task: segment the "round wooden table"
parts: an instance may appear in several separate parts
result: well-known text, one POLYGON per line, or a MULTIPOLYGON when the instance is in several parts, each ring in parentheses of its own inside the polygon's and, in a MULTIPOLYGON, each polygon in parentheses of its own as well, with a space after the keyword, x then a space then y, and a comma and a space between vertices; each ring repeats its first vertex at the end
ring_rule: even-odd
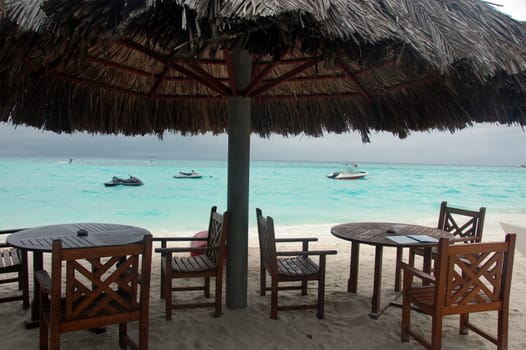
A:
MULTIPOLYGON (((69 224, 64 224, 44 226, 31 228, 19 231, 8 236, 6 242, 11 246, 33 252, 33 271, 41 271, 43 268, 43 252, 51 252, 53 240, 61 239, 65 248, 100 247, 104 246, 123 245, 141 242, 145 234, 151 234, 148 230, 138 227, 126 225, 102 223, 73 223, 69 224)), ((26 328, 32 328, 38 326, 40 295, 38 288, 38 283, 35 281, 33 285, 33 300, 31 308, 31 321, 26 323, 26 328)))
MULTIPOLYGON (((425 270, 429 271, 431 263, 431 248, 438 244, 431 242, 423 242, 415 240, 405 239, 400 242, 396 242, 388 237, 398 236, 402 238, 407 238, 407 235, 424 235, 436 238, 443 238, 441 237, 454 238, 451 234, 437 228, 423 226, 419 225, 387 222, 356 222, 337 225, 331 228, 331 233, 337 237, 351 242, 350 276, 348 282, 348 291, 356 294, 357 288, 359 257, 359 247, 361 243, 367 244, 375 246, 375 255, 374 278, 372 302, 372 306, 370 316, 376 320, 383 311, 381 308, 381 283, 383 252, 383 246, 397 247, 397 255, 396 272, 400 269, 399 262, 402 257, 402 248, 407 247, 423 247, 425 251, 424 262, 425 270)), ((395 281, 395 286, 400 286, 399 281, 395 281)))

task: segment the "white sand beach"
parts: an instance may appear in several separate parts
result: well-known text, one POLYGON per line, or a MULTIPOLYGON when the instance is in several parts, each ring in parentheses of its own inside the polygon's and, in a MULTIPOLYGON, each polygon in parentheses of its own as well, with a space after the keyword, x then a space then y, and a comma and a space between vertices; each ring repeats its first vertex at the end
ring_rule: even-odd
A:
MULTIPOLYGON (((211 317, 211 309, 201 309, 174 311, 172 321, 165 321, 163 301, 159 297, 159 257, 155 253, 152 277, 150 305, 150 349, 349 349, 424 349, 412 339, 410 343, 400 343, 400 328, 401 308, 391 305, 377 321, 369 317, 374 251, 372 246, 362 245, 360 257, 360 275, 357 295, 345 291, 349 270, 349 258, 350 244, 329 234, 331 225, 321 225, 300 233, 300 228, 279 227, 277 222, 277 235, 288 233, 304 236, 317 236, 321 240, 312 247, 323 249, 337 249, 338 255, 328 257, 325 319, 317 319, 314 310, 280 312, 278 321, 270 319, 270 296, 259 297, 259 251, 252 227, 250 234, 248 290, 248 307, 236 310, 225 308, 222 316, 218 318, 211 317)), ((526 258, 518 250, 515 259, 510 308, 509 349, 526 349, 526 258)), ((0 328, 3 334, 2 349, 36 349, 38 345, 38 329, 25 330, 23 323, 31 313, 22 309, 20 301, 0 304, 0 328)), ((62 349, 117 349, 118 328, 110 325, 105 333, 96 335, 88 331, 82 331, 65 334, 62 339, 62 349)), ((458 316, 445 318, 443 330, 443 349, 495 349, 494 345, 473 333, 466 336, 458 336, 458 316)), ((387 303, 394 295, 393 289, 395 248, 384 248, 382 294, 383 302, 387 303)), ((504 235, 500 222, 523 224, 516 218, 493 218, 489 217, 484 231, 485 241, 502 240, 504 235)), ((496 331, 496 313, 491 313, 473 314, 472 320, 484 328, 496 331)), ((428 335, 431 325, 428 317, 413 312, 414 324, 428 335)), ((302 298, 297 291, 281 292, 280 302, 302 298)), ((310 287, 308 298, 314 298, 316 294, 314 282, 310 287)), ((135 337, 137 324, 130 323, 130 333, 135 337)))

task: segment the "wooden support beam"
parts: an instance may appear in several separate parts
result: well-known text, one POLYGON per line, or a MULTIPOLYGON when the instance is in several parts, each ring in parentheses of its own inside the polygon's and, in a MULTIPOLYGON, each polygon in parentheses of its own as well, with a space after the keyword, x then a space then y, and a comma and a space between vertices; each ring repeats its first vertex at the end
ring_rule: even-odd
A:
POLYGON ((170 70, 170 68, 167 64, 164 69, 162 73, 157 79, 155 82, 153 87, 148 96, 148 100, 149 102, 152 101, 156 94, 161 84, 170 70))
POLYGON ((188 63, 191 61, 189 60, 183 62, 198 72, 194 72, 174 62, 166 55, 160 54, 154 51, 132 41, 126 40, 120 40, 119 44, 142 53, 164 64, 168 65, 173 69, 191 78, 222 95, 229 96, 231 93, 228 88, 221 83, 215 80, 215 78, 210 75, 205 71, 194 63, 188 63))
POLYGON ((350 80, 353 85, 357 87, 358 91, 368 100, 370 100, 370 96, 363 86, 359 81, 357 81, 353 74, 342 62, 338 57, 337 62, 337 63, 340 68, 344 73, 347 79, 350 80))
POLYGON ((279 84, 300 73, 313 66, 322 59, 318 57, 310 59, 306 62, 299 66, 284 74, 280 77, 275 79, 264 85, 252 91, 248 96, 257 96, 279 84))

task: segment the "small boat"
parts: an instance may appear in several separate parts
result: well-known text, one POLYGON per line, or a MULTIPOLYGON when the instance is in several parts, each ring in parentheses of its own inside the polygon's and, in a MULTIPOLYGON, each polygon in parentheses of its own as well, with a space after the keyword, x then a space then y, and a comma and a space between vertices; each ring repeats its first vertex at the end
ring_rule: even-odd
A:
POLYGON ((201 174, 193 170, 190 172, 180 172, 176 175, 174 175, 174 178, 201 178, 202 176, 201 174))
POLYGON ((364 171, 362 171, 356 170, 357 166, 356 164, 353 164, 353 167, 347 167, 341 170, 337 171, 327 174, 327 177, 332 179, 343 180, 350 180, 359 179, 365 177, 368 173, 364 171))
POLYGON ((115 176, 113 176, 112 181, 103 184, 107 187, 111 187, 119 185, 130 186, 139 186, 143 185, 143 182, 139 179, 133 176, 131 176, 127 179, 120 178, 115 176))

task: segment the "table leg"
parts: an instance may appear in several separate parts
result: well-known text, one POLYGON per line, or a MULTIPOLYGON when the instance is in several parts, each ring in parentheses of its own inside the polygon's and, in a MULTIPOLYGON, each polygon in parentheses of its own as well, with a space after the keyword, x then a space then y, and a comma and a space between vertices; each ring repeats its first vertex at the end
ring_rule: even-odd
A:
POLYGON ((379 317, 380 311, 379 313, 381 301, 381 286, 382 270, 383 250, 383 246, 378 244, 375 248, 375 257, 374 276, 374 280, 372 302, 372 306, 370 316, 376 319, 379 317))
POLYGON ((356 293, 357 291, 358 270, 359 266, 359 253, 360 243, 356 242, 352 242, 351 248, 350 267, 350 274, 348 282, 348 292, 356 293))
POLYGON ((401 262, 403 258, 403 248, 401 247, 397 247, 396 250, 395 274, 395 280, 394 291, 398 292, 399 290, 400 292, 401 284, 401 262))
MULTIPOLYGON (((431 273, 432 253, 432 247, 424 247, 423 266, 423 271, 427 273, 431 273)), ((429 285, 429 282, 425 281, 424 283, 423 281, 423 285, 429 285)))
POLYGON ((33 299, 31 305, 31 318, 29 321, 25 321, 25 325, 26 329, 35 328, 39 326, 40 296, 40 287, 36 281, 35 276, 35 271, 39 271, 43 270, 43 253, 38 251, 33 251, 33 299))

